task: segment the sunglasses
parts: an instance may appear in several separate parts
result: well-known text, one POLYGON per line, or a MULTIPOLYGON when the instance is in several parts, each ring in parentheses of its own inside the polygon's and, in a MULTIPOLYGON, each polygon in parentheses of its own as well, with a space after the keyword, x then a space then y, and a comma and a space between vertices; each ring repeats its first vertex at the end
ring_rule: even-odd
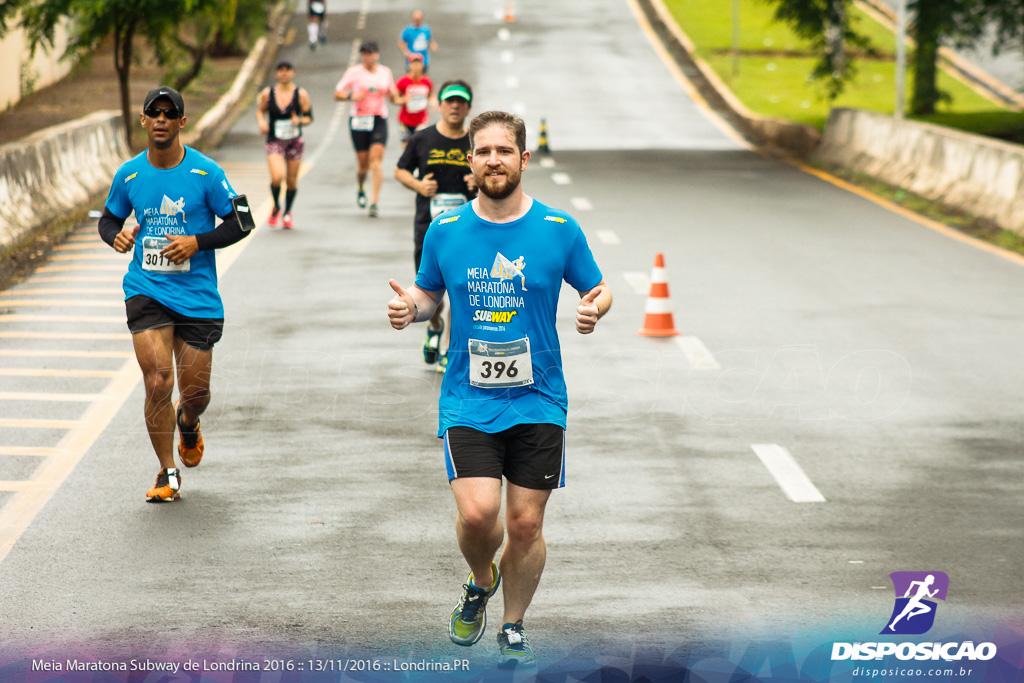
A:
POLYGON ((166 117, 164 118, 171 120, 180 118, 180 113, 177 109, 169 108, 160 108, 151 106, 151 107, 145 109, 144 114, 148 117, 153 118, 157 118, 162 114, 166 117))

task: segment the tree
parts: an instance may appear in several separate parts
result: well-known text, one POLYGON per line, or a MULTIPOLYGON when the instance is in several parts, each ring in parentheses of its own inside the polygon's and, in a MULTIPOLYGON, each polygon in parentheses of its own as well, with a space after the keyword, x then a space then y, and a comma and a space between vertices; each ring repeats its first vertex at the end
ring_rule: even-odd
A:
POLYGON ((205 39, 208 34, 214 37, 224 26, 234 26, 239 8, 242 4, 249 16, 242 23, 246 26, 262 22, 266 16, 261 0, 231 0, 225 3, 215 0, 4 0, 0 5, 0 35, 16 17, 29 37, 33 50, 43 43, 53 45, 54 32, 58 25, 69 19, 72 27, 70 40, 65 57, 92 52, 109 34, 114 40, 114 63, 118 78, 122 112, 127 138, 131 141, 136 110, 131 106, 129 94, 130 73, 135 56, 133 52, 136 37, 143 37, 154 48, 159 64, 166 66, 173 53, 168 46, 175 44, 192 55, 193 70, 177 82, 187 84, 201 69, 203 60, 213 41, 205 39), (196 34, 199 38, 194 45, 179 39, 183 23, 189 21, 192 16, 197 23, 196 34))
POLYGON ((949 95, 939 89, 937 84, 939 47, 943 38, 954 34, 957 30, 957 19, 968 11, 971 0, 912 0, 907 6, 915 15, 911 25, 911 33, 916 44, 912 59, 914 71, 910 110, 913 115, 925 115, 934 113, 938 102, 949 100, 949 95))
POLYGON ((848 55, 849 46, 870 49, 867 39, 851 29, 848 10, 853 0, 767 0, 776 5, 775 19, 788 24, 798 36, 811 42, 817 54, 821 55, 811 75, 813 79, 824 83, 827 98, 832 101, 841 94, 847 82, 856 72, 848 55))

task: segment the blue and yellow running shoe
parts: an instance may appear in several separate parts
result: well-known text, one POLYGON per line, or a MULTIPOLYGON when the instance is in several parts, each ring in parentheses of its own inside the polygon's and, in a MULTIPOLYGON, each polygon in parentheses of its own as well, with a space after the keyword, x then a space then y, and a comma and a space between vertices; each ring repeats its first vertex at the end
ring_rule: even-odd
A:
POLYGON ((497 639, 499 650, 499 658, 498 667, 505 668, 513 668, 518 666, 535 665, 536 659, 523 626, 521 619, 515 623, 506 623, 498 634, 497 639))
POLYGON ((456 645, 469 646, 479 641, 483 634, 486 626, 486 604, 489 598, 493 596, 500 584, 501 577, 496 565, 492 562, 493 583, 486 589, 477 588, 473 583, 471 574, 463 586, 464 592, 458 603, 453 610, 450 618, 449 633, 450 638, 456 645))

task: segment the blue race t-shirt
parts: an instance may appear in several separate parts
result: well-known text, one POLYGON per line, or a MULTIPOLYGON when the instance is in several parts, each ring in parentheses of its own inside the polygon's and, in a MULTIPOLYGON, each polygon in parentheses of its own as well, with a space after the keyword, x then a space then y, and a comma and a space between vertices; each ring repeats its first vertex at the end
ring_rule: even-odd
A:
POLYGON ((526 215, 510 223, 493 223, 479 218, 472 202, 438 216, 427 230, 416 286, 426 291, 447 290, 451 304, 451 336, 447 366, 439 400, 439 437, 452 426, 466 426, 492 434, 520 424, 549 423, 565 427, 568 400, 555 321, 562 280, 579 291, 589 291, 603 280, 580 225, 568 214, 534 200, 526 215))
POLYGON ((425 68, 429 65, 429 48, 431 37, 431 31, 429 25, 423 24, 418 28, 411 24, 402 31, 401 39, 410 51, 422 55, 425 68))
POLYGON ((158 253, 168 243, 164 235, 193 235, 214 230, 216 218, 232 213, 231 199, 236 196, 223 171, 212 159, 186 146, 183 162, 171 169, 157 169, 150 165, 145 151, 123 164, 116 173, 105 205, 115 216, 127 218, 133 211, 140 225, 135 244, 133 259, 123 280, 125 299, 142 294, 187 317, 223 319, 224 315, 222 302, 217 287, 217 274, 214 250, 197 251, 185 264, 175 265, 158 253))

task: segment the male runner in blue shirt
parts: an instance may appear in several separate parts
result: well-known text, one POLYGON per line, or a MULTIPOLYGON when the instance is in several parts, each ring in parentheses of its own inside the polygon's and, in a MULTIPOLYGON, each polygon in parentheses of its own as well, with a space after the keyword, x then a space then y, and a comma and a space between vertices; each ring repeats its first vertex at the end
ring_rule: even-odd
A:
POLYGON ((562 279, 580 292, 575 325, 581 334, 590 333, 613 299, 577 222, 565 212, 547 206, 524 194, 520 181, 530 157, 523 120, 508 113, 491 111, 474 118, 470 125, 470 164, 479 192, 477 199, 438 216, 427 230, 418 277, 408 291, 391 279, 396 296, 389 302, 389 320, 395 329, 428 320, 446 290, 451 304, 451 337, 448 366, 442 385, 439 412, 448 477, 458 508, 456 530, 460 548, 471 570, 461 598, 450 616, 449 636, 458 645, 472 645, 482 637, 486 624, 486 603, 504 579, 504 616, 498 639, 501 665, 533 664, 534 655, 523 628, 523 618, 538 585, 547 553, 542 531, 545 506, 552 490, 564 486, 564 435, 568 402, 555 319, 562 279), (506 507, 507 538, 500 517, 502 477, 507 480, 506 507), (504 540, 505 546, 498 566, 492 559, 504 540))
POLYGON ((412 14, 412 23, 405 27, 396 43, 406 59, 406 65, 408 69, 408 60, 414 52, 422 56, 423 62, 423 73, 426 74, 429 68, 430 52, 438 50, 438 45, 433 38, 430 26, 423 23, 424 16, 422 10, 415 10, 412 14))
POLYGON ((100 237, 121 254, 133 249, 133 257, 123 281, 128 324, 145 385, 145 416, 150 439, 161 466, 155 485, 145 493, 149 502, 169 502, 179 498, 181 476, 173 457, 175 423, 180 431, 179 458, 186 467, 196 467, 203 456, 204 446, 198 419, 209 404, 212 348, 222 335, 224 313, 218 287, 214 249, 234 244, 248 234, 240 224, 231 201, 237 196, 218 165, 200 152, 182 145, 179 134, 186 124, 182 95, 167 86, 151 90, 145 98, 141 122, 148 135, 148 149, 122 165, 115 175, 99 226, 100 237), (180 402, 175 407, 172 402, 176 368, 180 402), (125 220, 134 212, 138 225, 124 227, 125 220), (215 228, 215 217, 224 221, 215 228))

